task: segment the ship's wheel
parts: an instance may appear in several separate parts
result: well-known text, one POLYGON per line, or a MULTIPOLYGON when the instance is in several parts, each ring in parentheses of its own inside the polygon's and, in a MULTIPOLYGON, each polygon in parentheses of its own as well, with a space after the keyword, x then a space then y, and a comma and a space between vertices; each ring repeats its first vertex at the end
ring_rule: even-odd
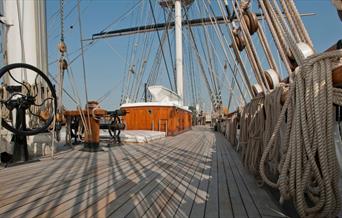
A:
POLYGON ((33 135, 47 131, 53 121, 57 103, 55 90, 52 84, 46 75, 40 70, 32 65, 21 63, 17 63, 8 65, 0 69, 0 79, 2 87, 2 92, 0 98, 0 108, 2 115, 1 119, 2 126, 14 134, 12 141, 15 141, 14 152, 14 157, 17 149, 19 149, 24 152, 25 160, 28 160, 26 136, 33 135))

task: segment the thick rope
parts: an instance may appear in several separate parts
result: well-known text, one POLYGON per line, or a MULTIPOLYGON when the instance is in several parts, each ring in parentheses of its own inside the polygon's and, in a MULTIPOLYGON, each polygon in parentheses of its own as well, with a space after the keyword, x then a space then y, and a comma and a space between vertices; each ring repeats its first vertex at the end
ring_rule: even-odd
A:
POLYGON ((244 166, 248 168, 252 173, 258 176, 258 167, 263 149, 263 137, 265 118, 263 107, 264 107, 263 103, 264 97, 260 97, 254 99, 248 104, 244 108, 241 116, 240 125, 241 130, 240 131, 240 140, 242 159, 244 166))
MULTIPOLYGON (((237 71, 241 76, 243 82, 246 83, 247 88, 248 90, 248 94, 252 96, 254 95, 253 92, 251 82, 248 75, 245 64, 243 62, 239 52, 238 51, 238 47, 236 41, 235 37, 234 39, 233 27, 232 22, 228 22, 230 21, 225 12, 224 11, 224 7, 220 1, 218 5, 223 16, 225 22, 228 28, 228 32, 231 39, 231 43, 232 49, 228 49, 228 51, 229 51, 232 58, 234 53, 236 60, 236 66, 241 66, 239 67, 241 68, 237 67, 237 71), (240 71, 241 69, 241 73, 240 71)), ((228 2, 225 2, 226 6, 227 8, 228 6, 228 2)), ((226 40, 225 40, 227 44, 228 44, 226 40)), ((234 69, 233 72, 235 72, 234 69)))
POLYGON ((269 92, 270 89, 267 82, 264 74, 263 73, 263 68, 262 66, 254 44, 250 35, 248 29, 245 19, 242 19, 242 9, 239 7, 235 7, 233 3, 233 8, 235 12, 237 17, 240 21, 240 25, 246 44, 246 52, 250 60, 251 65, 252 65, 255 76, 258 82, 258 84, 262 86, 264 92, 269 92))
POLYGON ((290 10, 290 13, 292 17, 295 22, 295 24, 299 32, 299 34, 304 42, 307 43, 311 48, 315 47, 313 45, 313 43, 306 29, 299 13, 295 4, 293 0, 288 0, 288 6, 290 10))
POLYGON ((342 93, 332 87, 332 70, 333 62, 338 62, 342 57, 342 50, 339 50, 312 56, 304 61, 302 65, 297 69, 294 75, 294 81, 290 85, 289 95, 283 107, 272 135, 262 155, 260 163, 260 174, 265 183, 273 187, 279 188, 281 195, 281 200, 288 199, 293 199, 295 205, 300 216, 305 217, 309 216, 316 217, 333 217, 337 215, 341 206, 341 199, 338 187, 339 172, 333 136, 333 103, 342 105, 342 93), (287 119, 287 130, 284 143, 285 148, 279 168, 279 177, 277 183, 273 182, 266 176, 265 169, 265 164, 278 137, 281 125, 285 120, 285 114, 287 119))
POLYGON ((273 22, 274 20, 270 18, 273 17, 268 11, 265 4, 264 4, 263 0, 259 0, 260 7, 264 14, 265 18, 266 21, 269 27, 269 29, 272 35, 272 37, 276 46, 280 56, 289 75, 291 71, 292 72, 289 61, 287 55, 287 51, 284 47, 283 41, 280 40, 282 39, 278 37, 278 31, 277 27, 273 22))
MULTIPOLYGON (((263 137, 263 145, 267 145, 267 144, 271 137, 276 124, 281 112, 282 107, 281 102, 281 100, 282 96, 287 89, 288 88, 284 85, 280 85, 282 86, 278 87, 274 90, 268 95, 265 96, 264 103, 265 121, 265 125, 263 137)), ((270 172, 272 175, 276 175, 280 157, 281 145, 281 139, 280 135, 279 135, 274 147, 272 149, 268 158, 268 163, 270 172)))
POLYGON ((231 145, 235 147, 238 143, 237 137, 238 119, 238 114, 234 114, 231 118, 226 121, 226 136, 231 145))

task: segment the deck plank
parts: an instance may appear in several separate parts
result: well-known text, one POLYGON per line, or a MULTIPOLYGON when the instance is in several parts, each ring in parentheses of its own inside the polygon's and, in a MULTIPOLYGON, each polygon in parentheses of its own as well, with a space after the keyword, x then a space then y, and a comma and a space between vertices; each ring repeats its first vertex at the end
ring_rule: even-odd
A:
MULTIPOLYGON (((114 199, 108 202, 107 206, 101 209, 94 215, 99 217, 110 216, 124 204, 126 204, 125 208, 133 204, 134 205, 136 201, 135 197, 141 193, 140 196, 144 197, 148 193, 161 182, 163 178, 167 176, 168 171, 173 169, 179 165, 175 164, 172 164, 171 156, 175 161, 175 162, 184 159, 183 153, 182 149, 179 149, 170 156, 163 160, 156 159, 155 167, 150 171, 153 172, 153 176, 146 178, 144 183, 140 183, 135 186, 130 191, 130 195, 126 195, 120 198, 114 199)), ((195 149, 194 147, 185 149, 185 150, 190 149, 195 149)))
POLYGON ((204 216, 205 212, 206 203, 208 198, 208 194, 209 180, 211 179, 211 175, 212 167, 214 163, 213 158, 213 140, 214 139, 210 138, 208 140, 212 143, 209 143, 210 147, 209 154, 208 153, 209 158, 207 160, 208 167, 205 169, 203 174, 198 188, 195 195, 191 209, 189 217, 193 217, 195 218, 204 216))
POLYGON ((170 137, 151 143, 143 145, 126 145, 119 147, 105 148, 105 152, 91 153, 83 152, 76 150, 59 155, 55 160, 48 159, 38 162, 0 170, 0 217, 6 217, 22 216, 29 217, 35 216, 44 217, 125 217, 171 217, 282 217, 274 211, 280 211, 265 190, 259 188, 254 178, 243 166, 238 155, 223 136, 205 127, 196 127, 192 130, 175 137, 170 137))
POLYGON ((282 215, 281 216, 282 212, 273 200, 272 200, 270 195, 268 195, 266 191, 259 187, 255 178, 250 174, 246 168, 244 168, 242 163, 238 155, 233 149, 231 145, 226 146, 227 152, 228 157, 232 160, 233 166, 235 168, 242 179, 241 181, 244 186, 247 190, 252 199, 253 203, 257 208, 259 212, 262 217, 287 217, 282 215))
POLYGON ((154 214, 158 214, 158 217, 170 217, 175 215, 184 195, 189 184, 191 180, 191 179, 198 169, 199 165, 204 161, 204 158, 202 154, 207 152, 208 150, 208 146, 203 142, 202 141, 203 136, 198 140, 200 140, 197 144, 196 146, 200 147, 201 145, 201 149, 197 152, 193 152, 192 154, 187 154, 188 156, 187 160, 188 159, 194 160, 193 164, 192 165, 188 171, 184 174, 182 178, 178 180, 177 179, 173 180, 171 185, 170 192, 165 194, 164 197, 166 198, 166 202, 165 202, 163 207, 160 208, 162 209, 158 211, 154 214))
POLYGON ((205 170, 210 168, 209 164, 210 164, 209 148, 211 148, 208 146, 207 152, 203 155, 204 161, 199 165, 199 169, 194 175, 190 183, 189 184, 187 189, 182 200, 179 205, 179 206, 175 215, 175 217, 189 217, 191 213, 192 207, 195 202, 195 199, 198 192, 202 192, 199 188, 201 181, 208 177, 205 172, 207 171, 205 170))
MULTIPOLYGON (((232 165, 230 165, 232 172, 233 177, 235 181, 235 184, 237 184, 237 189, 243 204, 242 204, 246 211, 248 215, 248 217, 261 217, 260 211, 259 210, 254 203, 254 201, 252 197, 248 191, 246 186, 243 182, 243 178, 239 172, 240 168, 238 167, 237 167, 236 163, 231 161, 230 164, 232 165)), ((222 136, 218 134, 217 136, 218 140, 226 141, 224 140, 222 136)), ((230 153, 226 153, 226 156, 232 155, 230 153)))
MULTIPOLYGON (((122 204, 129 200, 127 199, 132 196, 134 193, 132 189, 128 190, 129 195, 122 197, 120 195, 116 196, 117 195, 110 194, 99 200, 94 207, 96 208, 96 211, 90 211, 88 207, 83 211, 82 211, 80 215, 84 215, 85 214, 89 215, 90 218, 93 213, 103 213, 107 214, 105 213, 109 211, 109 207, 107 210, 107 204, 116 200, 116 202, 113 207, 116 207, 113 209, 116 209, 122 206, 122 204)), ((155 158, 155 165, 162 162, 165 160, 158 157, 155 158)), ((155 175, 157 173, 154 173, 158 167, 156 165, 154 168, 148 169, 147 170, 152 173, 152 171, 155 175)), ((144 180, 150 179, 147 177, 149 176, 145 176, 145 179, 140 182, 143 183, 147 183, 149 182, 144 180)), ((176 145, 175 151, 176 151, 181 148, 181 144, 177 143, 180 145, 176 145)), ((176 156, 177 155, 173 153, 178 153, 176 152, 172 153, 170 151, 168 155, 172 155, 176 156)), ((123 192, 122 195, 126 194, 127 193, 123 192)), ((148 157, 148 156, 149 155, 145 156, 148 157)))
POLYGON ((190 213, 191 213, 191 209, 195 196, 197 190, 203 173, 206 166, 209 155, 210 149, 211 148, 210 143, 208 139, 209 138, 208 134, 203 136, 205 139, 201 142, 206 144, 206 149, 197 155, 201 157, 201 161, 198 164, 195 170, 192 174, 191 178, 186 178, 181 185, 177 189, 175 193, 181 197, 179 202, 175 197, 171 198, 168 204, 163 210, 160 216, 163 217, 170 217, 167 215, 171 214, 175 217, 189 217, 190 213), (172 211, 172 207, 168 206, 169 204, 173 204, 177 206, 176 212, 172 211))
POLYGON ((205 209, 205 216, 203 217, 219 217, 219 203, 218 176, 218 167, 217 148, 215 140, 213 143, 212 150, 212 166, 208 187, 208 198, 206 202, 205 209))
POLYGON ((231 164, 231 160, 227 157, 227 153, 224 151, 223 146, 230 146, 226 144, 222 144, 224 145, 219 146, 220 152, 222 156, 223 161, 223 165, 224 175, 226 179, 226 181, 230 191, 230 199, 232 207, 233 217, 248 217, 248 215, 240 193, 239 191, 237 182, 234 176, 233 170, 231 164))
MULTIPOLYGON (((97 187, 91 187, 92 183, 98 179, 96 174, 91 176, 89 179, 87 176, 87 170, 84 170, 83 173, 86 179, 85 184, 79 183, 73 186, 67 186, 66 189, 62 189, 59 193, 52 192, 52 195, 44 195, 49 191, 40 192, 45 197, 41 198, 36 196, 32 196, 28 195, 27 196, 32 199, 34 197, 36 204, 34 205, 35 209, 34 211, 38 210, 35 208, 43 208, 48 209, 46 208, 54 207, 56 203, 62 203, 65 201, 70 202, 74 197, 83 196, 83 193, 85 193, 93 188, 99 188, 97 187), (61 198, 60 193, 63 193, 63 198, 61 198)), ((131 169, 132 167, 127 166, 127 169, 123 167, 119 164, 116 164, 114 170, 117 169, 114 174, 120 173, 116 176, 118 180, 123 178, 123 175, 134 173, 131 169)), ((32 209, 29 204, 24 204, 28 201, 24 198, 23 202, 19 201, 14 203, 21 209, 16 210, 15 214, 19 213, 20 211, 24 210, 24 212, 28 213, 28 210, 32 209), (23 203, 23 205, 19 204, 23 203)), ((98 184, 103 186, 108 175, 109 174, 103 175, 99 178, 98 184)), ((153 153, 157 154, 163 150, 161 149, 156 149, 153 153)), ((0 208, 0 212, 4 212, 2 211, 12 205, 7 205, 6 207, 0 208)), ((97 156, 93 156, 92 162, 96 162, 97 156)), ((163 154, 167 154, 170 150, 166 150, 163 154)), ((153 151, 153 149, 148 149, 149 153, 153 151)), ((146 151, 143 154, 144 157, 146 155, 146 151)), ((98 154, 98 152, 93 155, 98 154)), ((86 163, 85 165, 90 164, 86 163)), ((144 160, 147 164, 146 160, 144 160)))
MULTIPOLYGON (((69 169, 68 170, 68 177, 75 178, 81 175, 84 169, 87 168, 87 171, 90 173, 95 170, 99 170, 108 165, 108 161, 100 155, 98 155, 96 163, 90 164, 88 166, 84 164, 86 160, 91 159, 94 154, 86 152, 78 152, 78 155, 74 157, 59 158, 59 159, 45 163, 45 168, 49 170, 47 170, 35 167, 28 164, 30 168, 29 173, 32 169, 33 174, 29 176, 25 175, 22 175, 21 178, 11 183, 6 184, 12 186, 18 185, 22 188, 19 190, 6 190, 6 186, 1 192, 1 198, 10 196, 21 193, 27 193, 28 190, 24 188, 32 189, 32 183, 39 184, 39 187, 43 187, 45 185, 53 185, 57 183, 55 182, 61 181, 63 182, 62 178, 65 176, 65 168, 69 169), (48 181, 46 178, 47 174, 49 177, 48 181), (39 173, 35 173, 38 169, 39 173), (30 183, 26 182, 30 180, 30 183), (50 165, 48 164, 53 163, 50 165)), ((119 160, 124 158, 120 148, 117 148, 115 154, 115 158, 119 160)))
POLYGON ((97 191, 90 194, 85 191, 76 199, 70 204, 70 201, 66 201, 54 208, 55 214, 58 214, 59 217, 65 217, 72 216, 78 214, 81 210, 88 209, 87 213, 92 214, 88 212, 91 211, 96 213, 98 209, 95 203, 99 201, 99 199, 103 199, 110 193, 111 196, 118 197, 123 195, 138 183, 147 178, 151 176, 153 172, 144 173, 154 167, 154 161, 159 158, 167 158, 168 153, 172 150, 177 149, 177 147, 171 147, 171 148, 164 151, 161 148, 144 150, 143 153, 145 158, 141 161, 137 160, 138 162, 133 161, 134 158, 130 157, 131 162, 128 172, 121 170, 120 177, 117 176, 115 177, 110 176, 110 180, 108 179, 109 183, 105 187, 97 186, 91 187, 91 190, 95 190, 97 191), (150 158, 146 158, 149 154, 150 158))
MULTIPOLYGON (((229 185, 231 185, 235 184, 235 183, 231 181, 227 182, 227 176, 226 172, 224 168, 225 167, 224 163, 227 159, 222 152, 222 144, 221 146, 222 141, 218 140, 217 140, 215 144, 217 148, 218 167, 219 185, 219 213, 220 217, 234 217, 234 211, 235 213, 237 208, 235 208, 235 211, 233 210, 232 203, 231 195, 234 195, 233 191, 237 191, 235 190, 230 188, 229 185)), ((229 179, 230 178, 232 177, 228 175, 229 179)))

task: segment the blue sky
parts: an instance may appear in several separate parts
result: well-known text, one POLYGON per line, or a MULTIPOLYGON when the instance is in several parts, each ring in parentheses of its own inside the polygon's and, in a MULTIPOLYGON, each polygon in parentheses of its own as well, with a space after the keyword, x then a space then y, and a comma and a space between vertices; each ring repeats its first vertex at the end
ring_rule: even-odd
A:
MULTIPOLYGON (((127 61, 127 57, 132 58, 133 53, 130 50, 135 36, 127 36, 109 39, 99 40, 90 48, 85 53, 85 70, 87 79, 88 93, 88 99, 98 99, 107 92, 111 91, 109 96, 101 105, 108 109, 114 109, 119 107, 121 97, 122 87, 127 78, 124 81, 124 73, 127 75, 128 65, 134 63, 127 61)), ((337 40, 342 38, 342 22, 339 21, 336 11, 330 0, 297 0, 296 3, 300 12, 313 12, 317 15, 303 18, 305 24, 314 43, 315 49, 320 52, 334 44, 337 40)), ((81 0, 81 14, 83 34, 83 38, 89 38, 93 34, 101 31, 115 20, 123 16, 125 12, 137 4, 138 0, 81 0)), ((47 0, 47 7, 50 73, 56 75, 57 64, 53 62, 58 58, 57 44, 60 36, 60 17, 58 13, 59 7, 59 0, 47 0)), ((79 53, 80 43, 78 15, 76 4, 77 0, 65 0, 65 40, 67 44, 69 54, 71 59, 79 53)), ((129 16, 117 23, 111 26, 108 30, 120 29, 142 24, 153 23, 153 21, 148 4, 148 0, 141 0, 146 1, 137 6, 129 16)), ((65 87, 68 92, 73 93, 71 88, 76 86, 84 105, 84 99, 85 93, 84 89, 82 65, 80 57, 71 64, 74 79, 70 79, 66 74, 65 79, 65 87)), ((208 108, 208 95, 204 87, 203 82, 199 81, 198 86, 200 96, 208 108)), ((152 0, 155 7, 155 16, 158 22, 163 22, 163 12, 159 7, 155 0, 152 0)), ((161 67, 162 74, 159 79, 161 84, 168 84, 165 67, 161 67)), ((158 43, 156 32, 147 36, 151 40, 153 39, 155 44, 153 48, 156 50, 158 43)), ((75 105, 65 96, 65 105, 69 108, 73 108, 75 105)), ((227 103, 227 92, 222 90, 223 94, 224 103, 227 103)), ((189 14, 192 18, 202 16, 195 12, 189 14)), ((136 46, 141 49, 142 45, 140 40, 136 46)), ((226 79, 231 80, 231 75, 227 75, 226 79)), ((224 85, 224 80, 222 83, 222 89, 225 90, 224 85)), ((196 80, 200 80, 200 76, 196 76, 196 80)), ((185 97, 189 100, 189 95, 185 97)), ((170 35, 174 33, 171 30, 170 35)), ((154 54, 152 51, 150 57, 154 54)), ((222 64, 217 62, 217 65, 222 64)))

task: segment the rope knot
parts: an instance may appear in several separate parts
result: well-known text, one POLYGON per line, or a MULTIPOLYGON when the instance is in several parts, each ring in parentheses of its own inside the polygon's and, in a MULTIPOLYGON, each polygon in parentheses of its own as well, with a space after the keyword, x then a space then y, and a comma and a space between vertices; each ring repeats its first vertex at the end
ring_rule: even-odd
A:
POLYGON ((240 4, 240 8, 245 11, 245 10, 249 9, 250 5, 250 0, 242 0, 240 4))

